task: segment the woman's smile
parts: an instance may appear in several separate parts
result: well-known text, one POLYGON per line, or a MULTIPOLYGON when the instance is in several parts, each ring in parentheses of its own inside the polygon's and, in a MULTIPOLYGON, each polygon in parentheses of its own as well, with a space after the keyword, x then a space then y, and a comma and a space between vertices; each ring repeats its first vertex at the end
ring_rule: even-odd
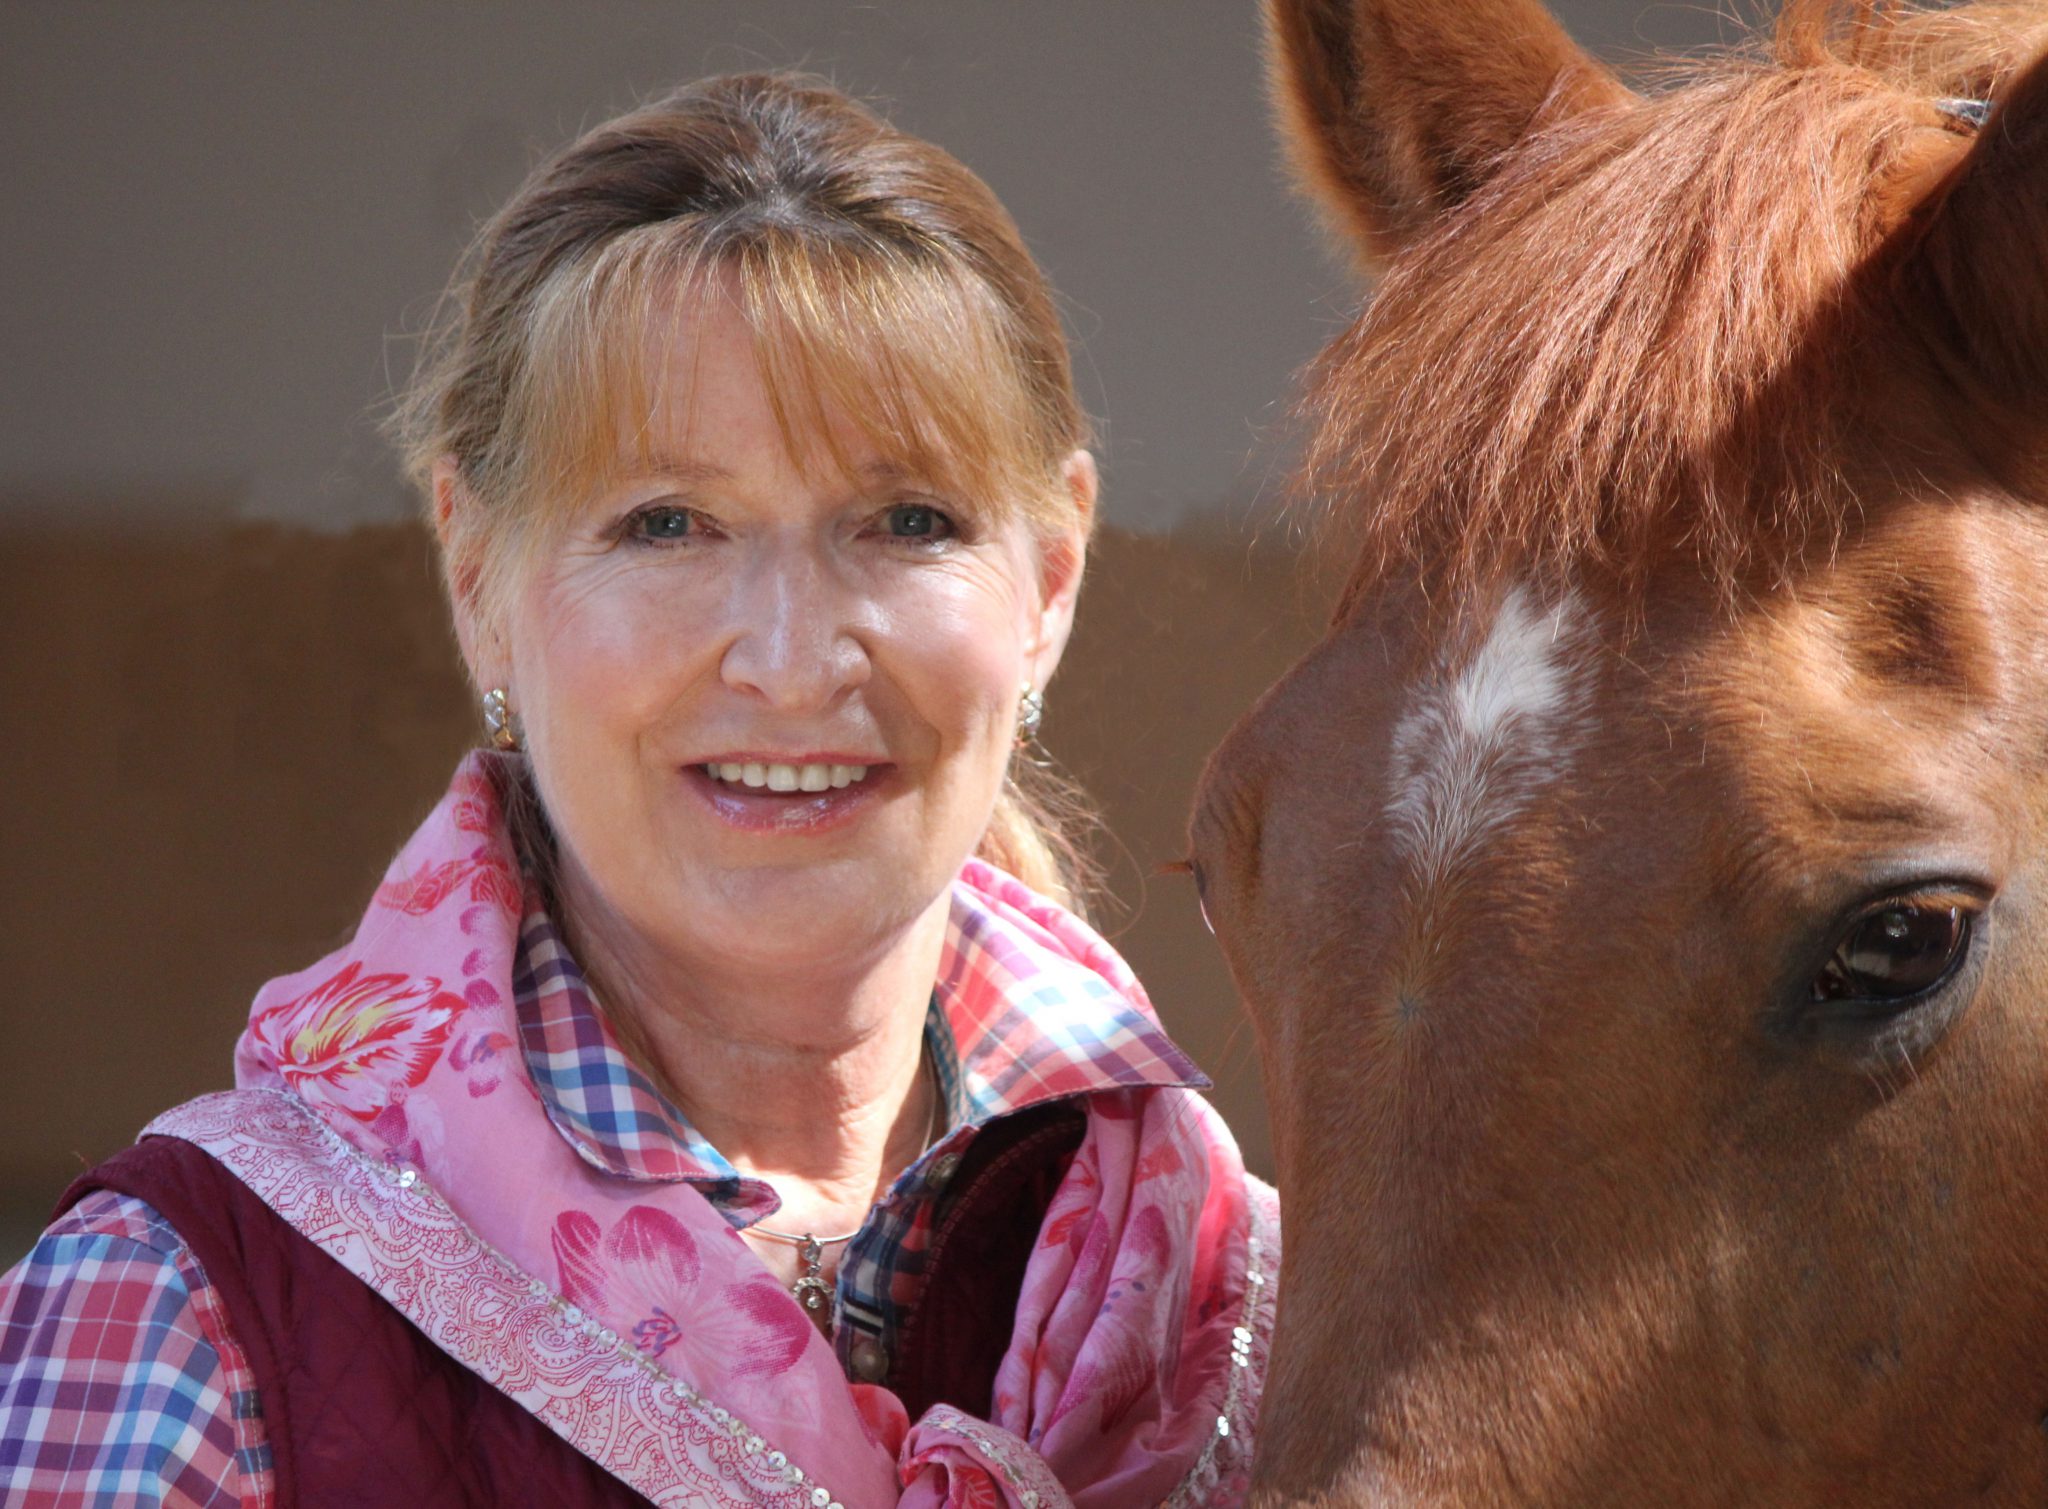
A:
POLYGON ((756 756, 737 756, 683 767, 684 782, 720 822, 739 831, 797 836, 820 834, 855 822, 895 785, 896 765, 849 756, 778 760, 756 756))

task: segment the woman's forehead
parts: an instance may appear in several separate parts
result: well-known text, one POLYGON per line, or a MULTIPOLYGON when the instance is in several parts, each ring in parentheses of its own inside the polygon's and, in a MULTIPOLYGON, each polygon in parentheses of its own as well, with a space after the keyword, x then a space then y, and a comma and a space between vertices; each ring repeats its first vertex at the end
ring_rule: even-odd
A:
POLYGON ((608 262, 561 286, 534 345, 526 396, 515 421, 529 436, 539 503, 547 510, 617 488, 662 460, 694 467, 787 456, 807 482, 832 476, 866 481, 884 467, 993 522, 1019 512, 1043 525, 1056 524, 1059 456, 1049 456, 1047 423, 985 291, 930 272, 823 261, 796 247, 775 261, 680 264, 649 255, 608 262))
POLYGON ((1016 457, 1002 455, 1003 404, 1012 394, 972 387, 946 407, 934 401, 930 354, 915 332, 793 329, 788 321, 751 313, 725 288, 666 298, 606 344, 613 356, 603 377, 608 438, 612 466, 704 483, 726 480, 774 452, 811 481, 831 480, 865 487, 918 486, 979 492, 993 469, 1012 470, 1016 457))

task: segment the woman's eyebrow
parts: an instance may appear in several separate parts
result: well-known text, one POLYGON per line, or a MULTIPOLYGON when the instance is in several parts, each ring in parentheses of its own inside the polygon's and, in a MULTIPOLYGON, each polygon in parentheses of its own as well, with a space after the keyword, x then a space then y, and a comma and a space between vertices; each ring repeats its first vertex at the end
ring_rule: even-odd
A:
POLYGON ((729 481, 733 474, 727 469, 699 458, 674 456, 663 451, 644 452, 634 459, 633 472, 644 477, 658 477, 688 484, 711 483, 729 481))
POLYGON ((871 484, 908 484, 928 486, 934 481, 923 470, 897 461, 877 459, 858 468, 858 480, 871 484))
MULTIPOLYGON (((643 481, 657 480, 684 486, 695 486, 725 483, 733 481, 734 473, 725 467, 697 457, 677 455, 659 450, 645 452, 633 457, 622 480, 643 481)), ((936 484, 922 469, 897 461, 879 458, 855 467, 850 480, 865 488, 904 486, 930 487, 936 484)))

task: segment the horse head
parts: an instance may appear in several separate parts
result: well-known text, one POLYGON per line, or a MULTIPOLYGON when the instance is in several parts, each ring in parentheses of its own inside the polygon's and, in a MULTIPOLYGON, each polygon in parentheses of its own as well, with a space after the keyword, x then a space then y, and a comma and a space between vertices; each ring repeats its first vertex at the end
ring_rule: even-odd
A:
POLYGON ((1329 635, 1244 718, 1209 762, 1191 826, 1196 878, 1263 1048, 1288 1243, 1256 1478, 1265 1502, 1376 1506, 2042 1504, 2048 1493, 2048 293, 2048 3, 1984 3, 1939 13, 1799 2, 1764 40, 1638 91, 1577 48, 1533 0, 1269 0, 1269 39, 1281 127, 1303 185, 1375 280, 1370 302, 1308 375, 1303 481, 1357 557, 1329 635))

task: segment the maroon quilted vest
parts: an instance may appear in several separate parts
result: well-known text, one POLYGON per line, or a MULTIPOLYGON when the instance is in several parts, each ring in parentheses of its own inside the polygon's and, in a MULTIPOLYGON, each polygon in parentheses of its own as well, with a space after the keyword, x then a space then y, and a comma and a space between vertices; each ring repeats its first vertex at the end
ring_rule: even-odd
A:
MULTIPOLYGON (((561 1440, 537 1418, 440 1350, 376 1293, 280 1218, 210 1154, 180 1139, 152 1136, 76 1180, 58 1204, 60 1213, 97 1188, 139 1197, 165 1216, 201 1263, 254 1373, 272 1452, 280 1508, 403 1505, 407 1509, 519 1504, 562 1506, 645 1505, 648 1501, 561 1440)), ((938 1211, 921 1302, 903 1327, 889 1377, 914 1417, 941 1400, 986 1416, 1028 1257, 1049 1201, 1086 1125, 1078 1108, 1058 1104, 996 1122, 971 1143, 938 1211)))

